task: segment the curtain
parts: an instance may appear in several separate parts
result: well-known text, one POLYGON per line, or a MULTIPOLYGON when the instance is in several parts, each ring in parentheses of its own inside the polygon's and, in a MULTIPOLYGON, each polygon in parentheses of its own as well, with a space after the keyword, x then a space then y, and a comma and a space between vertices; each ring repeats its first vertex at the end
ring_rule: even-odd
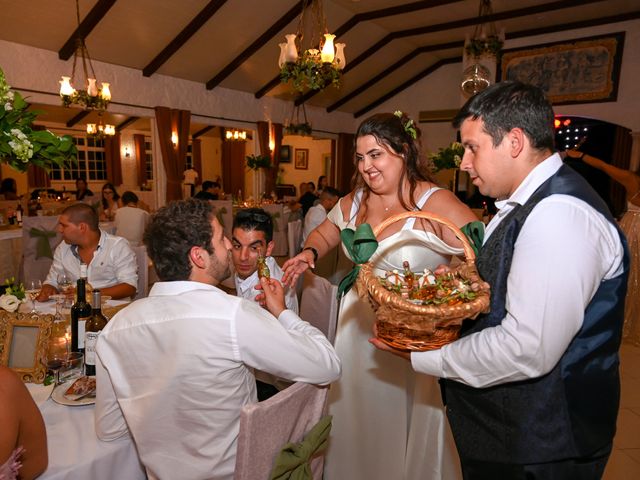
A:
POLYGON ((257 127, 258 141, 261 155, 270 155, 269 146, 269 126, 268 122, 258 121, 257 123, 257 127))
POLYGON ((344 194, 351 191, 353 187, 352 182, 352 178, 355 171, 353 146, 354 140, 354 134, 340 133, 338 137, 336 163, 336 187, 344 194))
POLYGON ((28 185, 28 189, 37 188, 46 188, 50 187, 51 183, 48 174, 46 170, 40 167, 33 165, 29 165, 27 172, 28 185))
POLYGON ((233 195, 237 195, 240 190, 243 197, 247 194, 244 192, 245 174, 245 142, 226 141, 222 140, 222 153, 221 158, 223 179, 223 183, 225 191, 233 195))
MULTIPOLYGON (((633 140, 629 129, 621 126, 615 126, 611 160, 612 165, 624 169, 629 169, 631 156, 631 152, 633 140)), ((614 216, 619 217, 626 211, 626 196, 624 187, 615 181, 611 181, 610 193, 612 212, 614 216)))
POLYGON ((137 164, 137 174, 138 184, 142 189, 142 185, 146 183, 147 179, 146 164, 146 157, 145 136, 142 134, 134 134, 133 138, 134 140, 134 147, 137 164))
POLYGON ((166 174, 167 181, 166 183, 167 189, 166 199, 169 201, 182 199, 182 185, 183 173, 185 169, 190 123, 190 112, 183 110, 175 110, 165 107, 155 107, 156 122, 158 128, 159 144, 163 159, 163 164, 166 174), (171 139, 174 132, 178 135, 178 145, 174 146, 171 139))
POLYGON ((192 139, 192 150, 193 168, 198 174, 196 181, 196 185, 202 184, 202 169, 201 146, 201 139, 192 139))
POLYGON ((116 134, 112 136, 105 136, 104 141, 106 172, 108 181, 115 185, 120 185, 123 183, 122 172, 122 165, 120 143, 120 132, 116 132, 116 134))
POLYGON ((274 142, 274 148, 272 156, 272 168, 266 171, 265 193, 270 194, 270 192, 275 192, 276 186, 276 180, 279 168, 280 152, 282 143, 283 133, 283 125, 275 123, 272 126, 274 142))

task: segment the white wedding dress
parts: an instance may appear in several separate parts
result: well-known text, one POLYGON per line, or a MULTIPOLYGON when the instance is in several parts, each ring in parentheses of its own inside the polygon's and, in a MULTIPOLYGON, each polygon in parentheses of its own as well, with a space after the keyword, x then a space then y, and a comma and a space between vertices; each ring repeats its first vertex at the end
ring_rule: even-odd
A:
MULTIPOLYGON (((341 302, 336 338, 336 349, 342 361, 342 375, 339 381, 332 384, 329 394, 329 413, 334 417, 325 467, 324 480, 455 480, 461 478, 459 462, 442 403, 439 386, 436 378, 414 372, 409 362, 386 352, 379 351, 369 343, 375 318, 372 308, 351 289, 341 302)), ((462 253, 461 249, 452 248, 431 233, 413 229, 415 218, 407 220, 402 230, 381 241, 372 260, 380 272, 395 269, 402 271, 402 261, 408 260, 414 272, 449 262, 450 255, 462 253)), ((354 228, 352 223, 343 220, 339 202, 328 216, 341 228, 354 228)), ((436 189, 431 189, 417 202, 420 209, 436 189)), ((359 203, 359 195, 349 217, 353 219, 359 203)))

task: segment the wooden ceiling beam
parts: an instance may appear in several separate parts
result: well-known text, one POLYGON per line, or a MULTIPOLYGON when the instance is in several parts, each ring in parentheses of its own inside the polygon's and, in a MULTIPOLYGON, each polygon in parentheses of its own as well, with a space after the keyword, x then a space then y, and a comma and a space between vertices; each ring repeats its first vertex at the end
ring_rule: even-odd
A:
MULTIPOLYGON (((447 4, 460 2, 462 0, 424 0, 403 5, 365 12, 357 14, 352 17, 335 31, 336 38, 338 38, 361 22, 385 17, 409 13, 419 10, 431 8, 447 4)), ((271 80, 261 88, 254 94, 255 98, 260 98, 277 86, 280 82, 280 76, 278 75, 271 80)))
POLYGON ((300 0, 287 12, 249 46, 218 73, 206 83, 207 90, 211 90, 217 86, 245 61, 266 44, 271 39, 287 25, 298 16, 304 7, 305 0, 300 0))
POLYGON ((210 125, 203 128, 192 135, 192 139, 196 139, 201 136, 205 134, 215 128, 217 127, 213 126, 210 125))
POLYGON ((116 0, 98 0, 98 1, 81 22, 59 51, 58 53, 60 60, 67 60, 72 56, 76 49, 76 39, 80 38, 85 39, 102 19, 113 5, 115 4, 116 0))
MULTIPOLYGON (((575 29, 586 28, 640 18, 640 10, 612 16, 573 22, 513 32, 506 34, 506 39, 517 39, 575 29)), ((383 78, 392 73, 419 54, 437 50, 443 50, 456 47, 456 43, 459 48, 463 48, 464 42, 454 42, 441 44, 420 47, 404 57, 367 82, 333 104, 327 108, 327 112, 333 111, 345 103, 369 88, 383 78)))
POLYGON ((148 77, 154 73, 167 61, 225 4, 227 0, 211 0, 189 23, 149 64, 143 68, 143 76, 148 77))
POLYGON ((84 118, 92 112, 89 110, 81 110, 69 120, 66 123, 66 128, 70 128, 74 126, 78 123, 84 118))
POLYGON ((116 126, 116 130, 120 132, 133 123, 140 119, 140 117, 136 116, 133 116, 129 117, 118 125, 116 126))
MULTIPOLYGON (((517 9, 505 11, 482 17, 475 16, 464 19, 421 27, 391 32, 355 58, 349 61, 342 72, 344 75, 364 61, 371 58, 375 58, 375 53, 395 39, 438 32, 448 30, 476 25, 484 23, 511 19, 526 16, 536 15, 536 14, 598 2, 603 0, 558 0, 553 2, 517 9)), ((296 101, 296 105, 306 101, 316 95, 320 91, 310 91, 305 94, 296 101)))

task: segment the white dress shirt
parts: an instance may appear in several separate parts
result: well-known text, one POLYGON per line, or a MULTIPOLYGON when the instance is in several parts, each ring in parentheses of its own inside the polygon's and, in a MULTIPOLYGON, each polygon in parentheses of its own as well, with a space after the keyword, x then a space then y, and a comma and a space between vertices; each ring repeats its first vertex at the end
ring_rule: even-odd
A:
MULTIPOLYGON (((585 309, 603 280, 612 278, 622 273, 623 250, 616 228, 585 202, 571 196, 555 194, 547 197, 537 204, 527 218, 515 243, 513 258, 507 281, 506 316, 500 325, 471 334, 438 350, 412 353, 411 360, 414 370, 431 375, 452 379, 474 387, 484 387, 538 377, 548 373, 555 366, 582 325, 585 309)), ((499 224, 516 205, 525 203, 540 185, 555 173, 562 165, 559 155, 555 154, 533 169, 509 199, 495 202, 499 211, 488 225, 485 236, 485 243, 499 224)))
MULTIPOLYGON (((94 253, 93 258, 88 265, 88 280, 92 287, 98 289, 124 283, 137 287, 138 278, 136 256, 126 239, 111 235, 100 229, 100 238, 98 246, 94 253)), ((51 285, 58 288, 58 275, 64 272, 71 279, 74 284, 80 276, 80 270, 81 260, 77 253, 77 246, 68 244, 62 241, 55 250, 52 266, 44 283, 51 285)))
MULTIPOLYGON (((255 297, 261 292, 253 288, 260 282, 257 271, 244 280, 239 277, 236 272, 234 276, 235 285, 237 296, 255 302, 255 297)), ((285 298, 286 308, 293 311, 297 314, 299 311, 298 302, 295 289, 285 287, 285 298)), ((270 271, 270 277, 282 281, 283 272, 273 257, 269 256, 265 259, 270 271)))
POLYGON ((303 230, 302 241, 301 245, 304 246, 307 238, 312 231, 322 223, 327 217, 327 212, 324 206, 320 203, 311 207, 304 218, 304 223, 303 230))
POLYGON ((146 211, 140 208, 125 206, 117 210, 115 214, 116 235, 126 238, 132 246, 138 246, 142 244, 142 239, 144 231, 149 221, 150 216, 146 211))
POLYGON ((151 479, 205 479, 232 480, 241 407, 257 401, 255 379, 250 369, 258 368, 292 380, 326 385, 340 376, 340 362, 333 348, 323 334, 287 309, 277 319, 257 304, 225 293, 214 286, 192 281, 156 282, 147 297, 134 302, 114 316, 99 336, 96 349, 97 393, 95 419, 98 438, 109 442, 130 432, 136 443, 139 455, 151 479))

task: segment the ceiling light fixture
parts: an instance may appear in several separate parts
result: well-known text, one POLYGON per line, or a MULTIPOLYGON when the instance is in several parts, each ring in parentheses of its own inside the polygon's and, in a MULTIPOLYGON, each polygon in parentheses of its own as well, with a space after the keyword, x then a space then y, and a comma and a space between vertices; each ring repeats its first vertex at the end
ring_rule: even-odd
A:
POLYGON ((478 18, 480 22, 476 25, 472 37, 467 36, 463 53, 463 78, 461 84, 461 90, 466 97, 472 96, 488 87, 495 80, 497 61, 504 44, 505 35, 502 29, 499 34, 493 21, 487 22, 482 20, 493 15, 491 0, 480 0, 478 18))
POLYGON ((86 127, 87 135, 97 138, 103 138, 106 136, 114 136, 116 132, 114 125, 108 124, 103 124, 101 118, 99 118, 99 122, 97 124, 93 123, 88 123, 86 127))
POLYGON ((285 83, 291 80, 294 90, 302 93, 306 90, 321 90, 330 85, 340 87, 342 72, 346 64, 344 52, 345 44, 341 43, 334 44, 335 35, 328 33, 327 27, 321 0, 308 0, 304 2, 296 33, 285 35, 287 43, 280 43, 280 54, 278 63, 281 81, 285 83), (305 13, 309 7, 310 18, 305 13), (303 42, 306 34, 309 42, 303 42))
MULTIPOLYGON (((79 36, 75 39, 76 44, 74 55, 73 67, 71 76, 62 76, 60 82, 60 96, 64 106, 78 105, 86 109, 94 109, 101 112, 106 110, 111 99, 110 84, 103 81, 98 89, 96 77, 88 50, 83 37, 79 36), (72 86, 72 82, 75 82, 76 66, 79 57, 82 64, 84 76, 83 80, 85 88, 77 90, 72 86)), ((76 13, 78 26, 80 26, 79 1, 76 0, 76 13)))
POLYGON ((233 129, 231 130, 226 130, 225 135, 226 140, 229 141, 246 141, 247 137, 247 133, 248 132, 239 130, 233 129))

